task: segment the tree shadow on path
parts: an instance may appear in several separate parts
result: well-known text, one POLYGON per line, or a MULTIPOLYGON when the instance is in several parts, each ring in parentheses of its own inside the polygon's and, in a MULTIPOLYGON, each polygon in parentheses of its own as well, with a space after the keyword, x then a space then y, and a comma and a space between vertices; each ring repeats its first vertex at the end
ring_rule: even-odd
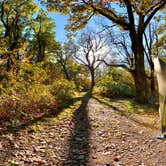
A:
POLYGON ((112 109, 113 110, 118 112, 119 113, 118 115, 124 116, 129 119, 138 124, 144 127, 148 127, 149 128, 158 130, 158 128, 159 127, 155 126, 155 123, 151 124, 153 123, 149 123, 149 121, 143 121, 143 118, 142 120, 141 116, 142 115, 138 116, 140 114, 132 112, 131 113, 126 111, 123 107, 121 109, 106 102, 101 100, 101 99, 98 98, 93 96, 92 98, 94 99, 101 104, 102 104, 112 109))
POLYGON ((84 95, 82 99, 82 103, 78 109, 74 112, 73 119, 74 127, 71 133, 71 136, 69 140, 69 149, 67 159, 63 164, 63 166, 86 166, 89 158, 89 154, 90 148, 89 144, 90 130, 90 125, 88 115, 88 107, 87 107, 89 100, 91 97, 91 91, 90 91, 84 95))

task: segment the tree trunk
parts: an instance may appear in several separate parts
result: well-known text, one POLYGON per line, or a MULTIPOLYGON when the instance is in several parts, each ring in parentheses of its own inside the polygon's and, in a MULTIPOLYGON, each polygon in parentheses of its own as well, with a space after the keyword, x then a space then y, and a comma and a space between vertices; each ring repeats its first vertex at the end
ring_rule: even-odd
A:
POLYGON ((95 85, 95 77, 94 70, 92 69, 90 70, 91 76, 91 89, 92 91, 95 85))
POLYGON ((38 50, 39 48, 38 53, 37 63, 38 62, 42 62, 44 60, 45 54, 45 46, 40 40, 38 44, 39 46, 38 50))
POLYGON ((144 62, 144 58, 143 51, 141 54, 141 50, 136 56, 136 62, 135 69, 133 73, 134 80, 136 91, 136 101, 138 101, 140 103, 144 103, 149 101, 149 85, 147 79, 147 77, 145 71, 144 62))
POLYGON ((62 71, 64 75, 67 80, 71 80, 70 75, 69 73, 66 65, 67 65, 64 59, 62 58, 58 59, 57 60, 60 65, 61 65, 62 69, 62 71))
POLYGON ((155 85, 154 72, 154 64, 152 64, 154 63, 150 64, 151 68, 151 77, 150 75, 151 79, 151 93, 154 94, 155 92, 155 85))
POLYGON ((144 54, 143 37, 143 32, 139 31, 136 34, 136 31, 132 29, 131 29, 130 33, 130 37, 132 45, 132 50, 134 54, 135 60, 135 69, 133 73, 134 80, 136 91, 136 101, 140 103, 144 103, 149 101, 149 85, 147 80, 146 71, 145 73, 144 58, 144 54))
POLYGON ((62 63, 63 72, 65 76, 66 79, 69 80, 70 80, 70 77, 67 69, 65 64, 62 63))
POLYGON ((136 91, 136 101, 140 103, 144 103, 149 102, 149 86, 147 78, 145 71, 144 60, 144 52, 140 50, 137 50, 137 52, 135 56, 135 60, 136 62, 135 66, 134 75, 133 73, 134 80, 136 91))
POLYGON ((150 70, 151 68, 150 75, 150 88, 151 92, 150 90, 151 94, 150 92, 151 97, 150 95, 150 100, 154 103, 157 99, 156 91, 155 86, 155 82, 154 69, 154 64, 151 60, 150 65, 150 70))

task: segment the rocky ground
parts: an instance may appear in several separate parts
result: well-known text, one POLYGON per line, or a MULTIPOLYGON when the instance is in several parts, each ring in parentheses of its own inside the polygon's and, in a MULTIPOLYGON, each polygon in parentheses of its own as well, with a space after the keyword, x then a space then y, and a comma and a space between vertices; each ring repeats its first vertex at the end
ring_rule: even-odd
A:
MULTIPOLYGON (((111 102, 106 104, 98 98, 93 98, 89 99, 87 96, 81 101, 77 101, 73 106, 58 113, 57 115, 45 117, 37 120, 30 123, 24 124, 20 127, 4 130, 1 126, 0 149, 0 165, 5 166, 9 165, 32 166, 38 165, 49 166, 120 166, 118 165, 127 166, 166 166, 166 140, 160 140, 156 139, 156 136, 159 132, 157 125, 156 115, 145 114, 145 116, 138 114, 122 114, 118 112, 119 107, 115 107, 111 102)), ((119 100, 119 105, 121 104, 119 100)))

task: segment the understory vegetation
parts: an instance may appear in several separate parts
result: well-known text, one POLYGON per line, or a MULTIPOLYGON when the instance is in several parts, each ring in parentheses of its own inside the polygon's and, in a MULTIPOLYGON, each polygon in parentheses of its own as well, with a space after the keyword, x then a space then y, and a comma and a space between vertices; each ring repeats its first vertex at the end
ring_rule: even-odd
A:
POLYGON ((87 165, 91 166, 130 165, 161 165, 165 164, 166 141, 159 141, 155 139, 157 131, 162 130, 159 139, 166 139, 166 99, 166 28, 166 0, 0 0, 0 166, 32 166, 36 165, 47 166, 80 166, 87 165))
POLYGON ((64 78, 63 73, 57 70, 58 66, 57 64, 49 62, 40 63, 33 65, 34 64, 25 63, 21 65, 16 75, 10 75, 6 72, 1 73, 0 96, 0 117, 1 121, 4 120, 10 120, 15 119, 19 120, 29 118, 33 118, 36 116, 40 116, 49 112, 56 113, 58 109, 62 109, 72 104, 72 100, 77 96, 78 92, 85 88, 81 86, 82 82, 84 86, 89 87, 88 80, 84 81, 78 78, 77 82, 73 80, 68 80, 64 78), (78 80, 81 80, 79 85, 78 80), (54 68, 54 70, 51 69, 54 68), (77 83, 77 87, 76 84, 77 83))
POLYGON ((105 73, 100 79, 97 84, 96 91, 97 94, 97 90, 100 95, 111 98, 116 98, 121 97, 119 98, 126 97, 134 97, 135 95, 135 91, 134 82, 132 76, 127 72, 122 69, 113 68, 109 68, 105 73))
MULTIPOLYGON (((38 1, 28 0, 2 0, 0 3, 0 37, 1 41, 0 46, 0 120, 16 121, 35 118, 50 113, 55 113, 72 104, 78 99, 80 99, 82 94, 91 90, 95 94, 105 97, 112 98, 131 98, 140 103, 149 103, 153 97, 157 92, 156 79, 154 75, 154 70, 153 55, 158 56, 164 56, 165 49, 164 44, 165 31, 164 14, 163 16, 165 1, 155 2, 158 8, 150 0, 148 3, 142 2, 146 7, 142 9, 142 3, 124 1, 110 2, 101 1, 103 2, 94 1, 95 6, 87 1, 80 3, 74 0, 67 1, 61 0, 54 2, 41 1, 40 6, 38 1), (55 18, 50 13, 50 11, 58 12, 62 14, 70 14, 68 25, 66 27, 63 41, 59 41, 56 37, 56 27, 55 18), (94 28, 84 28, 93 15, 100 15, 111 22, 111 27, 107 21, 103 24, 98 23, 98 28, 97 32, 94 28), (119 15, 112 7, 113 2, 116 8, 125 11, 119 15), (84 29, 77 34, 75 30, 84 29), (156 12, 160 13, 154 18, 156 12), (80 8, 85 9, 80 13, 80 8), (144 12, 144 18, 141 16, 144 12)), ((152 101, 156 103, 156 99, 152 101)), ((95 19, 100 19, 96 16, 95 19)))
MULTIPOLYGON (((20 67, 16 75, 10 75, 6 72, 4 70, 2 75, 1 73, 0 98, 0 120, 23 120, 29 118, 35 118, 36 116, 40 116, 49 112, 55 113, 59 110, 69 106, 81 93, 90 89, 90 79, 87 77, 85 77, 86 73, 82 73, 80 76, 80 71, 74 72, 75 74, 71 80, 67 80, 64 75, 62 71, 57 68, 59 68, 58 64, 50 62, 42 62, 37 64, 23 63, 20 67)), ((134 97, 135 93, 134 83, 130 74, 122 69, 114 68, 107 68, 102 76, 96 78, 96 86, 93 93, 94 95, 112 98, 130 98, 134 97)))
POLYGON ((131 97, 142 103, 150 102, 150 96, 156 95, 156 89, 154 73, 154 65, 152 59, 152 53, 156 56, 163 55, 165 50, 164 45, 164 31, 165 23, 161 20, 165 18, 162 12, 166 12, 164 8, 165 2, 161 0, 160 2, 154 2, 159 5, 157 9, 153 2, 143 3, 146 7, 142 8, 142 3, 133 2, 128 4, 128 1, 106 2, 104 1, 100 3, 97 1, 94 2, 96 7, 87 2, 78 3, 74 0, 71 1, 61 0, 54 4, 54 2, 26 0, 4 0, 0 2, 0 37, 1 41, 0 46, 0 115, 1 119, 20 118, 32 115, 44 110, 56 110, 68 106, 74 100, 75 96, 81 92, 95 89, 94 92, 106 97, 112 98, 116 97, 131 97), (55 31, 56 25, 54 18, 50 14, 51 10, 64 14, 70 13, 69 23, 66 27, 66 36, 63 42, 57 40, 55 31), (86 28, 78 34, 74 31, 84 28, 92 16, 97 14, 105 17, 112 22, 114 26, 99 24, 100 33, 93 29, 86 28), (114 2, 116 8, 122 8, 125 12, 129 12, 129 8, 134 8, 131 13, 126 14, 119 14, 110 7, 114 2), (138 18, 142 19, 141 13, 144 13, 146 19, 137 25, 138 18), (106 9, 109 16, 104 15, 106 9), (84 9, 81 13, 78 9, 82 8, 84 9), (157 11, 159 15, 153 18, 157 11), (139 6, 136 11, 135 6, 139 6), (149 16, 148 12, 152 13, 149 16))

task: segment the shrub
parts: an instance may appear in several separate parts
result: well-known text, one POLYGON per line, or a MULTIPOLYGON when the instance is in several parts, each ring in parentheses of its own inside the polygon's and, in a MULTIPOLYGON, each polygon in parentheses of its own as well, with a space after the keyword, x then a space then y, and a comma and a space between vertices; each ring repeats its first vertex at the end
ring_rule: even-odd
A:
POLYGON ((50 86, 52 85, 47 85, 43 82, 47 79, 47 75, 45 70, 40 67, 40 65, 36 65, 28 64, 25 63, 24 65, 21 65, 18 73, 12 77, 11 76, 5 77, 1 80, 0 87, 0 119, 5 118, 9 119, 14 118, 19 118, 19 116, 24 115, 30 116, 34 114, 40 113, 44 112, 44 110, 52 109, 56 109, 58 106, 57 102, 54 97, 51 93, 50 90, 50 86))
POLYGON ((1 77, 0 88, 0 119, 15 119, 26 118, 40 115, 46 112, 47 114, 47 110, 56 110, 68 106, 73 98, 76 89, 74 81, 69 81, 58 75, 57 71, 51 71, 56 69, 53 64, 49 63, 42 63, 44 62, 33 65, 31 64, 25 63, 21 65, 16 75, 10 76, 6 73, 3 73, 3 77, 1 77))
POLYGON ((0 110, 1 114, 3 111, 3 117, 4 119, 4 115, 7 119, 9 117, 22 115, 30 113, 32 113, 32 111, 35 115, 37 111, 41 112, 45 109, 56 109, 57 107, 57 102, 52 95, 49 90, 50 87, 45 85, 38 84, 34 84, 30 86, 27 88, 25 88, 24 84, 20 83, 17 83, 16 85, 11 88, 5 89, 5 91, 0 97, 0 110))
POLYGON ((54 81, 53 85, 51 87, 51 93, 61 106, 65 106, 73 97, 75 90, 75 85, 73 81, 69 81, 65 79, 62 79, 54 81))
POLYGON ((97 85, 100 89, 97 90, 100 91, 100 94, 107 97, 129 97, 134 96, 135 93, 134 84, 133 80, 131 75, 124 70, 115 68, 112 68, 107 71, 107 72, 103 77, 97 84, 97 85))

